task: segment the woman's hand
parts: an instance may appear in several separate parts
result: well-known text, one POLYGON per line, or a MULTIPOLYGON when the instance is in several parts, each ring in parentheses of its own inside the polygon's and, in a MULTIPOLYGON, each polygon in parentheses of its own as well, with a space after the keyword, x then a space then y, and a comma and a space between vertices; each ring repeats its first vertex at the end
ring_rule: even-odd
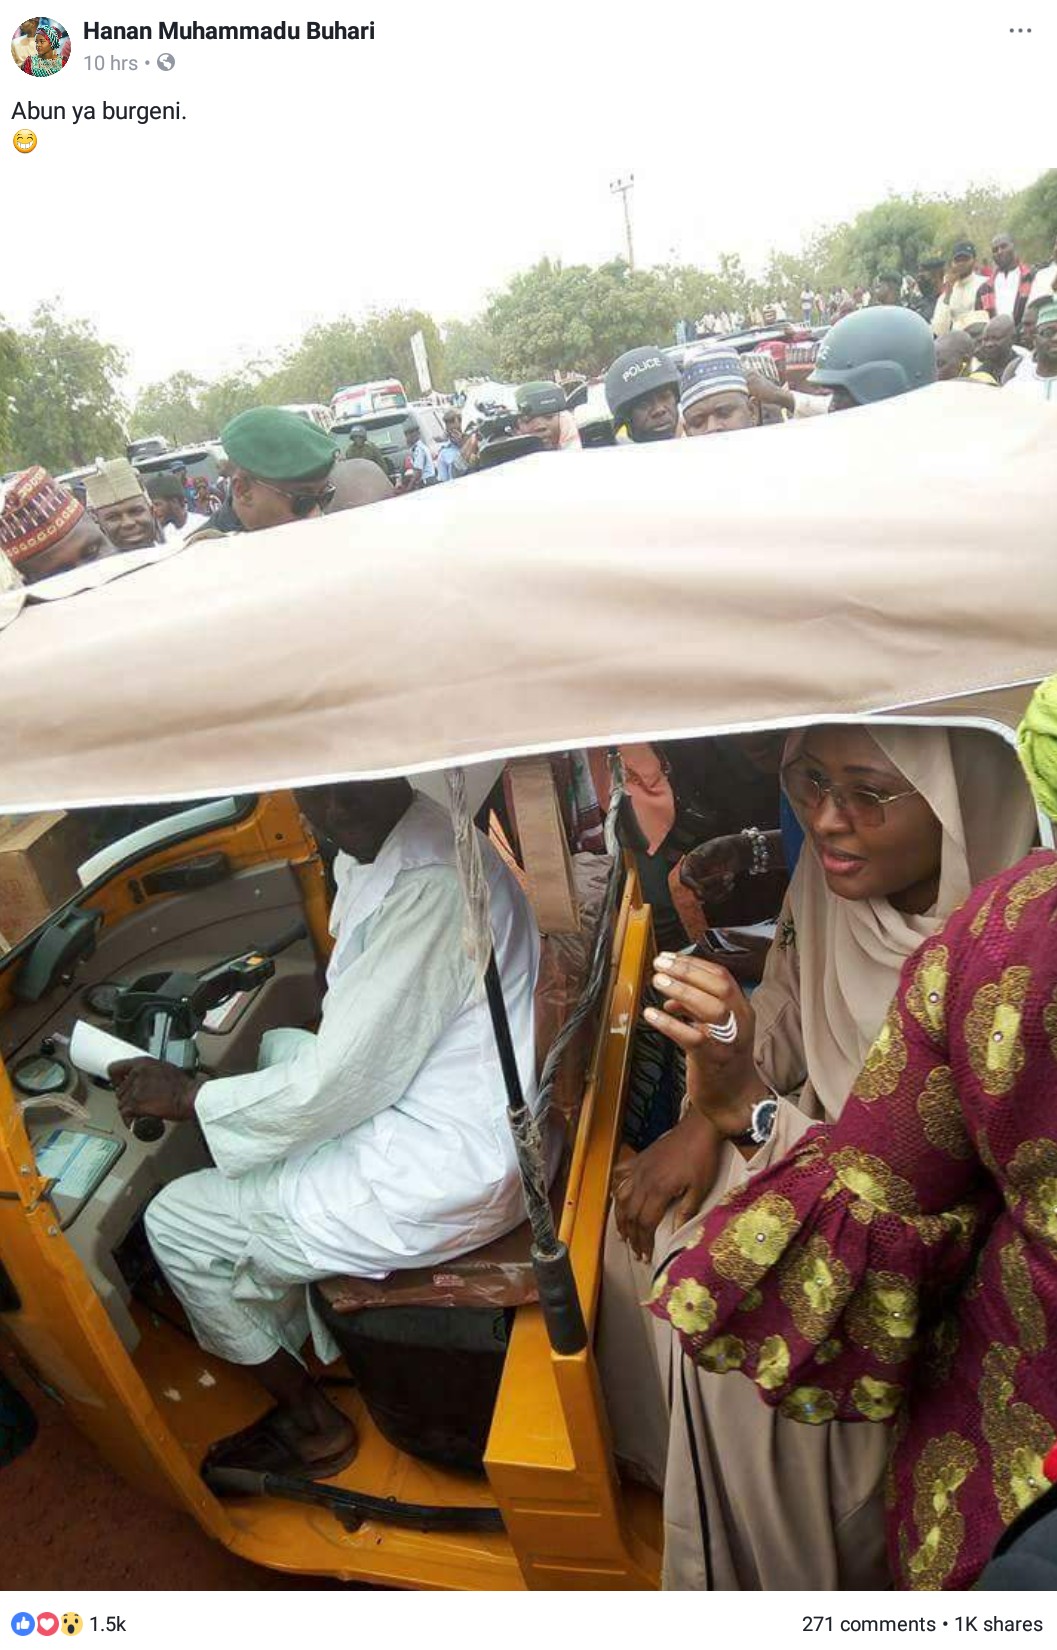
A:
POLYGON ((645 1008, 644 1018, 685 1051, 687 1059, 687 1092, 692 1102, 725 1138, 741 1133, 749 1126, 753 1104, 770 1092, 756 1071, 754 1059, 755 1019, 753 1008, 727 969, 701 959, 663 953, 655 959, 653 985, 664 997, 663 1009, 645 1008), (735 1033, 732 1041, 717 1040, 710 1029, 733 1025, 735 1033))
POLYGON ((752 850, 750 840, 741 833, 716 837, 688 852, 680 862, 679 879, 707 908, 728 898, 738 878, 747 871, 751 862, 752 850))
POLYGON ((656 1229, 667 1209, 678 1200, 674 1221, 677 1228, 696 1214, 715 1181, 722 1140, 706 1118, 692 1111, 668 1133, 638 1154, 626 1172, 618 1169, 614 1184, 614 1210, 618 1232, 641 1260, 651 1260, 656 1229))

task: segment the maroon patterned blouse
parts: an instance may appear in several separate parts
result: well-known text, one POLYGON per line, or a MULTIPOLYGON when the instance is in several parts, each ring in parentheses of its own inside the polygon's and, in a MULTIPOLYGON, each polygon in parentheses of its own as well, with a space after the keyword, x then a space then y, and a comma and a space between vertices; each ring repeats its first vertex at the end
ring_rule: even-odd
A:
POLYGON ((972 1584, 1007 1524, 1047 1486, 1041 1461, 1057 1439, 1057 854, 1039 853, 985 885, 904 966, 899 991, 838 1124, 812 1129, 784 1159, 711 1213, 696 1244, 681 1253, 658 1281, 651 1309, 676 1327, 688 1355, 708 1371, 740 1371, 755 1382, 765 1400, 799 1421, 858 1420, 896 1424, 887 1500, 890 1559, 899 1584, 913 1589, 960 1588, 972 1584))

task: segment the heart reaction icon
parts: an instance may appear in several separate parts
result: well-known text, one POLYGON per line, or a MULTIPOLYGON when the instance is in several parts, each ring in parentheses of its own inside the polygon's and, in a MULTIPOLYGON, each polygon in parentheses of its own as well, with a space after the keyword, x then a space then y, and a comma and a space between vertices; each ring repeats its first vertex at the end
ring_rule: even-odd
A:
POLYGON ((50 1636, 58 1632, 59 1618, 51 1612, 45 1612, 38 1615, 36 1626, 37 1633, 46 1636, 50 1636))

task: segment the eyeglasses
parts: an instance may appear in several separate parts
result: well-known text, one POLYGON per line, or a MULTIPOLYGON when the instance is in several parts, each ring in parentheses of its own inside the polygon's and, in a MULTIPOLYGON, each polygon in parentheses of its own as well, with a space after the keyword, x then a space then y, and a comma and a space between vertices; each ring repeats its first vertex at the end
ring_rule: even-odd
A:
POLYGON ((859 827, 876 828, 885 823, 887 805, 920 794, 915 788, 898 793, 882 793, 871 788, 856 786, 843 787, 836 785, 814 770, 791 765, 781 770, 781 784, 791 802, 806 813, 814 813, 828 796, 836 809, 859 827))
POLYGON ((332 483, 328 484, 319 493, 291 493, 282 488, 255 478, 256 484, 286 500, 290 507, 295 519, 303 519, 317 509, 324 510, 332 503, 336 495, 336 486, 332 483))

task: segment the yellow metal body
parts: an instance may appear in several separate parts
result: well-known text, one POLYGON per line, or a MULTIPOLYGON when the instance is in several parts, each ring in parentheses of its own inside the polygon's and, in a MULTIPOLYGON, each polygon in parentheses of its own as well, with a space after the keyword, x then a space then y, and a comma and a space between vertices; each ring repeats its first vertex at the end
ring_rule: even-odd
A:
MULTIPOLYGON (((172 1328, 135 1307, 142 1338, 131 1356, 118 1337, 84 1270, 61 1232, 37 1169, 6 1072, 0 1064, 0 1258, 22 1301, 19 1310, 0 1314, 0 1332, 119 1473, 192 1515, 209 1535, 246 1559, 279 1569, 403 1587, 490 1589, 656 1586, 660 1566, 661 1528, 658 1498, 621 1485, 616 1475, 593 1354, 552 1355, 538 1307, 519 1308, 494 1417, 484 1478, 446 1471, 409 1458, 381 1437, 354 1391, 339 1391, 361 1431, 362 1451, 337 1483, 344 1488, 415 1503, 499 1507, 506 1529, 493 1535, 426 1534, 372 1522, 348 1532, 328 1511, 266 1499, 220 1503, 202 1484, 197 1468, 208 1442, 249 1422, 263 1407, 261 1392, 247 1372, 212 1359, 172 1328)), ((615 936, 612 972, 579 1124, 562 1220, 585 1316, 593 1326, 600 1287, 603 1237, 635 1018, 650 954, 650 917, 630 873, 615 936)), ((289 795, 263 797, 249 818, 147 856, 80 902, 100 911, 107 928, 144 907, 143 874, 207 849, 225 852, 234 869, 287 860, 299 876, 307 919, 321 956, 328 947, 326 893, 321 864, 289 795)), ((0 1017, 11 1004, 12 968, 0 972, 0 1017)))

